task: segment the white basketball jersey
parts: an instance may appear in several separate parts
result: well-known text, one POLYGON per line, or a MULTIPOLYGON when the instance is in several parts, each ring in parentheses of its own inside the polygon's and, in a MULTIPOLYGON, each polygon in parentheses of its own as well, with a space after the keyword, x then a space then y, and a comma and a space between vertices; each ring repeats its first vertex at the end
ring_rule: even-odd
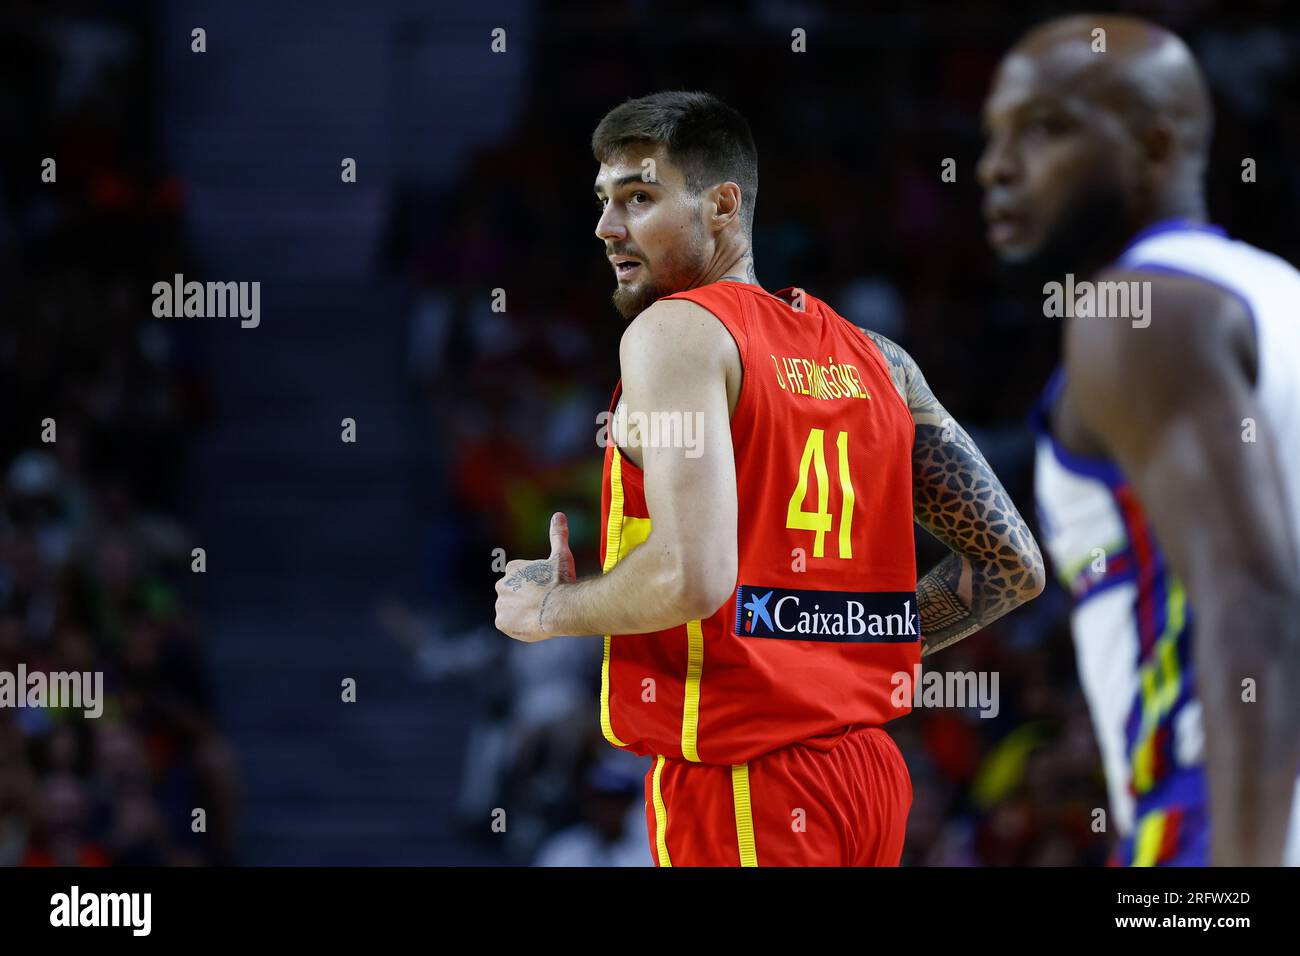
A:
MULTIPOLYGON (((1114 824, 1124 839, 1120 852, 1128 863, 1186 862, 1208 851, 1208 821, 1202 818, 1205 788, 1202 770, 1204 736, 1192 665, 1193 603, 1167 565, 1140 505, 1119 468, 1111 460, 1078 456, 1058 445, 1050 434, 1047 415, 1064 384, 1059 370, 1047 387, 1037 413, 1036 501, 1043 542, 1058 577, 1076 600, 1071 619, 1079 670, 1103 758, 1114 824)), ((1174 221, 1157 224, 1136 236, 1116 263, 1129 270, 1181 274, 1207 281, 1239 299, 1253 319, 1258 355, 1257 391, 1263 420, 1253 424, 1257 444, 1268 442, 1289 485, 1288 514, 1280 516, 1300 543, 1300 272, 1278 257, 1228 237, 1216 227, 1174 221)), ((1298 787, 1286 862, 1300 864, 1300 792, 1298 787)), ((1252 424, 1242 423, 1244 440, 1252 424)))

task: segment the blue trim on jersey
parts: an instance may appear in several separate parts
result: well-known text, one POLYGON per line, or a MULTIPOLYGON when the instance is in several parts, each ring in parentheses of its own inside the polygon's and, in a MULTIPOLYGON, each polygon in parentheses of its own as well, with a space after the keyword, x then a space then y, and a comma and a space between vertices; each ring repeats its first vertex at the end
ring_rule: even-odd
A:
POLYGON ((1237 290, 1201 273, 1159 263, 1135 262, 1137 263, 1124 263, 1125 268, 1131 271, 1140 271, 1171 275, 1199 280, 1219 290, 1239 302, 1249 318, 1257 340, 1259 326, 1255 312, 1249 301, 1237 290))
MULTIPOLYGON (((1168 626, 1168 575, 1163 552, 1143 514, 1131 515, 1117 500, 1116 507, 1123 521, 1130 546, 1138 536, 1145 538, 1151 548, 1147 566, 1137 565, 1135 577, 1137 588, 1133 604, 1133 612, 1138 638, 1137 654, 1133 665, 1139 677, 1139 686, 1131 704, 1125 727, 1125 748, 1129 790, 1136 795, 1134 760, 1144 727, 1145 703, 1140 677, 1144 665, 1155 659, 1158 642, 1168 626), (1142 528, 1135 527, 1135 521, 1141 521, 1142 528)), ((1173 719, 1178 709, 1174 707, 1159 717, 1151 733, 1156 734, 1162 726, 1168 728, 1163 755, 1163 767, 1172 768, 1173 719)), ((1188 629, 1186 617, 1182 633, 1176 636, 1176 648, 1181 647, 1183 635, 1188 629)), ((1180 676, 1184 672, 1187 661, 1181 658, 1178 662, 1180 676)), ((1163 778, 1157 774, 1151 783, 1158 785, 1163 778)), ((1154 664, 1159 674, 1159 661, 1154 664)))
POLYGON ((1203 765, 1197 765, 1184 768, 1170 774, 1147 794, 1135 802, 1135 819, 1154 810, 1165 809, 1174 806, 1184 807, 1200 805, 1206 802, 1206 783, 1203 765))
MULTIPOLYGON (((1116 465, 1107 459, 1089 457, 1076 454, 1060 444, 1050 430, 1049 411, 1059 398, 1065 383, 1065 369, 1058 365, 1050 375, 1039 397, 1031 408, 1029 422, 1031 429, 1043 440, 1047 442, 1058 462, 1067 470, 1102 482, 1112 494, 1126 482, 1116 465)), ((1075 608, 1115 586, 1136 581, 1136 562, 1132 561, 1127 569, 1117 573, 1109 572, 1078 590, 1072 581, 1068 587, 1075 608)), ((1050 534, 1049 524, 1036 499, 1035 506, 1040 527, 1050 534)), ((1123 553, 1132 558, 1131 549, 1127 548, 1123 553)))
POLYGON ((1206 780, 1203 767, 1199 765, 1178 770, 1167 777, 1135 803, 1134 831, 1120 841, 1116 848, 1116 863, 1128 866, 1134 863, 1136 838, 1143 818, 1152 812, 1176 810, 1182 813, 1173 854, 1159 864, 1165 866, 1205 866, 1209 864, 1210 837, 1206 780))
POLYGON ((1049 413, 1065 387, 1065 369, 1058 365, 1053 371, 1030 412, 1030 424, 1033 431, 1048 442, 1059 463, 1068 470, 1080 475, 1101 481, 1113 491, 1126 483, 1118 466, 1111 459, 1081 455, 1066 448, 1056 439, 1050 428, 1049 413))
MULTIPOLYGON (((1079 455, 1060 445, 1050 431, 1049 412, 1065 386, 1064 368, 1055 368, 1031 413, 1031 423, 1042 440, 1046 440, 1059 464, 1070 472, 1102 482, 1108 491, 1125 530, 1127 545, 1121 553, 1128 559, 1128 566, 1089 581, 1087 569, 1067 585, 1075 608, 1115 587, 1130 583, 1135 586, 1131 612, 1139 637, 1132 668, 1139 674, 1153 659, 1159 639, 1168 627, 1170 579, 1166 558, 1142 510, 1132 515, 1121 500, 1121 495, 1137 504, 1120 469, 1112 460, 1079 455), (1149 542, 1145 565, 1139 563, 1134 543, 1140 537, 1149 542)), ((1152 782, 1156 789, 1177 766, 1174 756, 1176 718, 1192 696, 1190 608, 1184 605, 1184 625, 1174 637, 1178 678, 1181 682, 1176 699, 1160 715, 1154 728, 1144 728, 1144 697, 1140 685, 1130 703, 1124 727, 1127 786, 1133 793, 1136 776, 1134 760, 1145 729, 1151 733, 1164 732, 1152 782)), ((1152 664, 1161 673, 1159 661, 1152 664)))
POLYGON ((1125 478, 1117 465, 1110 459, 1080 455, 1066 448, 1057 441, 1055 437, 1049 435, 1050 445, 1057 459, 1063 467, 1078 474, 1101 481, 1112 491, 1126 484, 1125 478))
POLYGON ((1226 238, 1228 234, 1222 227, 1207 223, 1197 223, 1185 218, 1172 218, 1154 223, 1137 232, 1128 242, 1117 258, 1121 259, 1133 248, 1140 243, 1157 235, 1173 232, 1202 232, 1220 236, 1226 238))
POLYGON ((1086 586, 1080 593, 1072 594, 1073 602, 1076 609, 1092 599, 1119 585, 1131 583, 1136 583, 1137 569, 1133 564, 1130 567, 1119 573, 1108 573, 1090 586, 1086 586))
POLYGON ((1185 626, 1177 639, 1177 654, 1182 672, 1182 681, 1178 695, 1172 707, 1171 714, 1179 716, 1183 707, 1187 705, 1195 698, 1196 672, 1192 641, 1192 637, 1195 632, 1195 621, 1192 607, 1189 599, 1184 608, 1185 626))
POLYGON ((1050 374, 1037 399, 1031 407, 1029 415, 1029 424, 1033 433, 1046 438, 1052 438, 1049 414, 1052 407, 1059 398, 1064 386, 1064 368, 1058 364, 1050 374))

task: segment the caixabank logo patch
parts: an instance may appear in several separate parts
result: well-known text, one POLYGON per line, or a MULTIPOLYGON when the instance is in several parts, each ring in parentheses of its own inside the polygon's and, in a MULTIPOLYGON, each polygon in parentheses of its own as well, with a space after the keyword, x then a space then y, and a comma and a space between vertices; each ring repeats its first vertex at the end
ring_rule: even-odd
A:
POLYGON ((742 584, 737 588, 735 632, 737 636, 835 642, 879 642, 900 643, 915 642, 921 638, 914 592, 847 592, 793 589, 742 584))

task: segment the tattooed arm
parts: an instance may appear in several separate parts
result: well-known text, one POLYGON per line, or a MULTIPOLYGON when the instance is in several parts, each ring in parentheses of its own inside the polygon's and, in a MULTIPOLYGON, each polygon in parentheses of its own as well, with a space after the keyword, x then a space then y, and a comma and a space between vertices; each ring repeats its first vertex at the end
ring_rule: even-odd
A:
POLYGON ((895 386, 911 411, 916 428, 913 452, 914 520, 953 552, 917 581, 917 599, 925 656, 960 640, 1041 593, 1045 583, 1044 566, 1038 546, 1007 492, 969 435, 941 406, 912 357, 888 338, 864 329, 883 354, 895 386))

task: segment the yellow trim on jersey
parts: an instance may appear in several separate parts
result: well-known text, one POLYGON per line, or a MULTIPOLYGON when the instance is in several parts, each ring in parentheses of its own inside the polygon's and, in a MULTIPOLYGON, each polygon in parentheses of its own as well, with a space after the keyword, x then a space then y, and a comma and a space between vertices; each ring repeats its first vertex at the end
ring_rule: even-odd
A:
POLYGON ((1138 823, 1132 866, 1152 867, 1157 863, 1159 851, 1162 844, 1167 816, 1165 811, 1153 811, 1142 818, 1138 823))
POLYGON ((618 448, 613 448, 610 477, 611 498, 606 530, 606 550, 602 572, 607 573, 614 567, 620 557, 619 548, 623 517, 624 503, 624 495, 621 472, 621 458, 618 448))
POLYGON ((1072 564, 1061 569, 1056 576, 1068 592, 1071 589, 1076 578, 1088 567, 1101 558, 1104 564, 1106 555, 1117 554, 1129 545, 1126 538, 1121 538, 1100 549, 1103 553, 1102 555, 1093 555, 1077 560, 1072 564))
MULTIPOLYGON (((624 515, 624 491, 622 483, 621 456, 616 447, 613 452, 610 483, 611 488, 610 505, 606 531, 606 552, 602 570, 606 574, 633 549, 646 541, 650 534, 652 524, 650 518, 630 517, 624 515)), ((604 637, 601 672, 601 728, 605 739, 615 746, 622 747, 627 745, 613 733, 609 707, 610 687, 609 673, 612 650, 612 636, 607 633, 604 637)))
POLYGON ((1177 642, 1186 620, 1186 594, 1177 580, 1171 580, 1167 600, 1166 627, 1154 646, 1150 657, 1139 669, 1139 685, 1141 694, 1142 720, 1140 731, 1130 756, 1132 785, 1136 793, 1142 794, 1153 788, 1156 760, 1156 732, 1162 718, 1171 711, 1178 698, 1181 686, 1185 678, 1180 669, 1177 656, 1177 642))
POLYGON ((666 758, 661 754, 657 758, 653 774, 652 784, 655 816, 655 839, 659 865, 663 867, 672 867, 666 843, 667 812, 661 789, 661 777, 666 758))
MULTIPOLYGON (((606 530, 606 551, 602 571, 607 574, 622 558, 648 539, 652 528, 651 519, 624 516, 624 492, 622 482, 621 455, 616 447, 611 461, 610 478, 610 504, 606 530)), ((701 620, 687 622, 688 657, 682 717, 681 746, 684 759, 700 763, 697 746, 700 691, 704 653, 701 620)), ((601 675, 600 717, 602 733, 607 741, 618 748, 628 746, 614 734, 610 711, 610 666, 612 651, 612 635, 605 634, 603 644, 601 675)))
MULTIPOLYGON (((621 472, 621 458, 616 446, 612 453, 610 483, 610 504, 606 530, 606 551, 602 572, 607 573, 614 567, 619 558, 620 539, 622 535, 624 500, 621 472)), ((612 644, 611 635, 605 634, 603 642, 603 652, 601 670, 600 719, 602 734, 608 742, 617 747, 627 746, 613 732, 609 706, 610 684, 609 676, 612 644)))
POLYGON ((700 762, 697 747, 700 691, 703 662, 703 640, 701 620, 693 620, 687 623, 688 649, 688 658, 683 709, 681 742, 683 758, 693 762, 700 762))
POLYGON ((740 862, 742 867, 758 867, 753 826, 748 769, 747 764, 732 765, 733 798, 740 862))

